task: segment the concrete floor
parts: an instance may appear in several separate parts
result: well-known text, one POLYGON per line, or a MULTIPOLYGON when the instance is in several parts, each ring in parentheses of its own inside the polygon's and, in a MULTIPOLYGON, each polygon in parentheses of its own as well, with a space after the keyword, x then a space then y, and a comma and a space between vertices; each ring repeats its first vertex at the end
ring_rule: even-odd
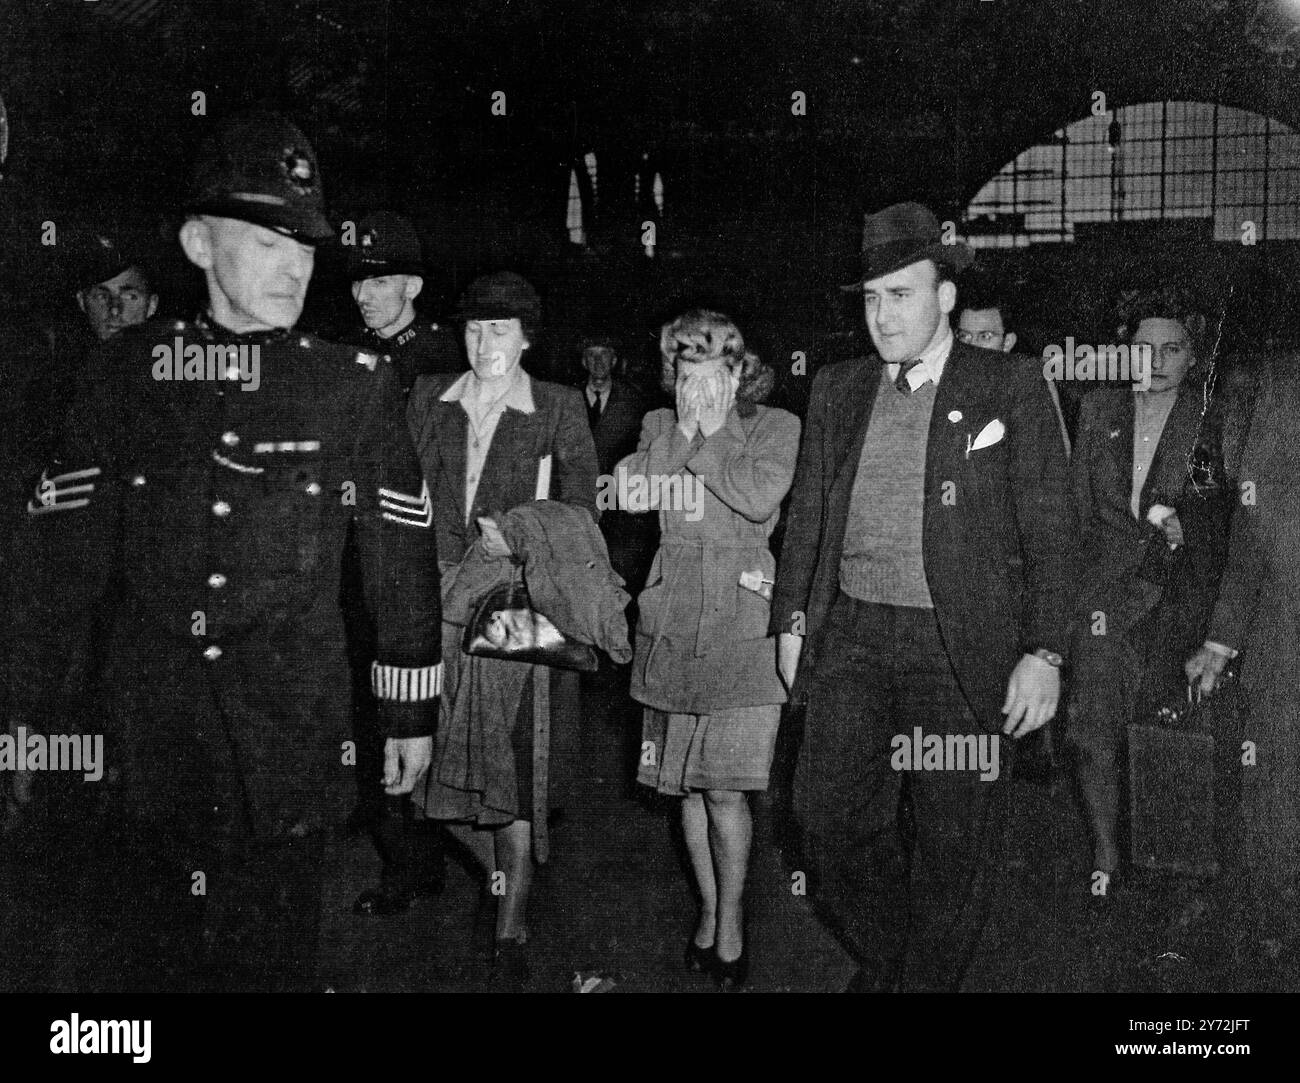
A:
MULTIPOLYGON (((1001 893, 965 988, 976 991, 1225 991, 1254 987, 1260 980, 1240 956, 1238 878, 1226 877, 1202 891, 1209 908, 1188 931, 1168 927, 1182 900, 1174 881, 1151 877, 1133 880, 1129 891, 1103 912, 1088 901, 1086 849, 1081 824, 1062 786, 1013 781, 1013 814, 1001 893)), ((610 976, 619 991, 710 991, 710 981, 684 972, 680 955, 694 917, 694 902, 673 825, 676 804, 629 785, 640 711, 622 692, 616 675, 604 674, 585 683, 581 757, 587 777, 586 801, 568 806, 552 833, 552 860, 538 874, 531 911, 533 992, 568 990, 576 972, 610 976)), ((379 863, 368 838, 340 838, 332 855, 341 871, 326 891, 321 977, 343 990, 448 992, 486 990, 490 922, 477 914, 478 886, 474 877, 453 860, 443 895, 418 902, 407 915, 384 919, 353 916, 350 902, 377 877, 379 863)), ((0 990, 90 991, 96 986, 93 940, 103 934, 92 887, 76 879, 79 828, 74 817, 33 818, 0 840, 0 990)), ((798 858, 781 850, 780 791, 755 800, 756 826, 749 892, 753 991, 838 991, 856 968, 792 888, 798 858)))

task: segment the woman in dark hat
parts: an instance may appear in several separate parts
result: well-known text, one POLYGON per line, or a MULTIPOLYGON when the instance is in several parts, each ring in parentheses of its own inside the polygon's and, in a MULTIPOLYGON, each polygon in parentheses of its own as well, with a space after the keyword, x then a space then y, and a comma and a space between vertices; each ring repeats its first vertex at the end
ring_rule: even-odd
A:
POLYGON ((639 782, 682 799, 682 822, 701 905, 698 923, 685 951, 688 969, 712 972, 724 990, 738 988, 747 980, 748 947, 744 940, 743 896, 752 830, 747 792, 766 790, 785 691, 777 675, 775 641, 767 634, 775 561, 768 544, 795 470, 801 424, 791 413, 758 405, 773 388, 773 371, 748 350, 736 325, 721 313, 693 309, 661 329, 663 387, 676 398, 676 410, 658 409, 645 416, 638 451, 622 460, 614 472, 629 495, 619 503, 629 511, 658 510, 662 540, 641 596, 630 694, 645 706, 639 782))
MULTIPOLYGON (((595 517, 597 458, 581 395, 576 389, 534 379, 521 367, 524 354, 539 340, 541 304, 531 285, 517 274, 501 272, 472 281, 462 299, 460 312, 470 372, 420 376, 409 399, 408 419, 429 488, 444 586, 453 580, 456 567, 476 545, 492 556, 507 556, 510 550, 497 524, 503 513, 534 500, 551 499, 578 507, 595 517)), ((518 790, 517 818, 504 824, 498 812, 483 808, 473 791, 446 782, 445 747, 438 741, 426 785, 417 787, 417 802, 427 817, 447 822, 450 831, 490 872, 504 872, 504 893, 498 897, 495 959, 502 984, 518 986, 527 980, 525 908, 532 876, 532 703, 527 694, 509 733, 518 790)), ((578 696, 576 673, 551 671, 552 742, 561 745, 575 731, 578 696)), ((462 628, 444 624, 444 710, 455 702, 467 659, 461 649, 462 628)))

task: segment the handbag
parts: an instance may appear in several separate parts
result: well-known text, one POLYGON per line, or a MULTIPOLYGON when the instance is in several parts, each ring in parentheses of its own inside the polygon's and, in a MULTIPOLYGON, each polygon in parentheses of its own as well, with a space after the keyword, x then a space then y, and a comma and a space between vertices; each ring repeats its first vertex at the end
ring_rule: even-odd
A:
POLYGON ((463 646, 465 654, 592 673, 598 669, 598 659, 594 647, 576 642, 563 635, 548 618, 533 607, 522 566, 516 564, 510 581, 493 586, 475 605, 472 617, 466 628, 463 646))

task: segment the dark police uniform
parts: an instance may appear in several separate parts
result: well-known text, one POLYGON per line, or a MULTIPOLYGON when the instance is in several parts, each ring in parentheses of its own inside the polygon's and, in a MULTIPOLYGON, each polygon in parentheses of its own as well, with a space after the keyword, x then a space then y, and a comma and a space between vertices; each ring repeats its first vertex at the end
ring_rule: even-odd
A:
POLYGON ((468 367, 457 339, 451 329, 437 323, 422 323, 417 317, 407 328, 386 340, 368 327, 346 338, 346 342, 387 357, 396 369, 403 394, 408 395, 419 375, 461 372, 468 367))
MULTIPOLYGON (((361 605, 360 576, 354 551, 345 556, 343 604, 354 667, 355 734, 358 746, 358 804, 350 823, 368 826, 384 865, 380 888, 366 891, 356 903, 356 912, 384 916, 407 911, 414 898, 439 893, 445 876, 445 862, 439 826, 410 824, 411 804, 406 797, 388 798, 379 784, 383 736, 375 721, 377 708, 364 673, 364 660, 372 651, 374 630, 361 605)), ((379 355, 393 367, 404 397, 409 395, 419 375, 459 371, 467 367, 454 335, 447 328, 415 319, 398 333, 386 339, 366 326, 344 340, 379 355)), ((392 275, 426 276, 419 234, 407 217, 382 209, 365 216, 358 225, 357 243, 348 250, 348 275, 353 282, 392 275)))
MULTIPOLYGON (((439 585, 430 499, 405 424, 402 396, 391 368, 375 357, 287 329, 237 335, 205 318, 194 321, 153 321, 112 348, 68 416, 64 449, 45 470, 29 502, 21 547, 27 586, 15 599, 16 681, 55 680, 73 641, 97 610, 109 613, 102 701, 121 734, 122 814, 106 855, 121 886, 121 974, 107 979, 140 988, 298 989, 312 987, 326 828, 344 813, 353 782, 348 661, 339 598, 344 542, 353 533, 377 640, 370 676, 387 737, 423 737, 433 733, 441 682, 439 585), (204 378, 178 379, 169 357, 199 348, 204 356, 204 378), (201 935, 197 974, 183 973, 201 935)), ((323 231, 312 153, 299 133, 277 118, 256 114, 224 131, 231 151, 209 167, 235 196, 265 194, 246 209, 211 196, 203 212, 248 219, 314 241, 323 231), (257 172, 270 146, 269 178, 257 172)), ((57 720, 32 718, 32 727, 58 732, 57 720)))
MULTIPOLYGON (((422 248, 415 226, 405 216, 381 209, 368 215, 358 223, 357 243, 348 251, 348 274, 352 282, 395 275, 426 277, 422 248)), ((458 372, 468 368, 454 332, 438 323, 423 323, 417 318, 395 335, 385 339, 370 328, 365 328, 345 340, 389 357, 399 372, 403 392, 409 394, 418 375, 458 372)))
MULTIPOLYGON (((33 545, 24 627, 77 628, 112 599, 103 699, 122 737, 125 810, 167 853, 166 873, 186 892, 193 871, 206 871, 208 906, 226 922, 232 908, 257 909, 258 881, 288 863, 287 881, 301 888, 319 854, 301 841, 344 814, 353 783, 349 680, 339 596, 344 541, 353 525, 378 646, 371 679, 386 737, 431 735, 441 680, 439 592, 430 503, 409 438, 393 373, 371 356, 289 331, 237 337, 209 323, 158 322, 114 356, 69 420, 69 446, 27 504, 33 545), (243 392, 238 381, 157 381, 151 374, 154 346, 183 342, 260 348, 260 388, 243 392), (223 886, 219 869, 235 869, 223 886), (247 866, 250 844, 260 856, 247 866)), ((236 936, 256 939, 245 926, 236 936)))

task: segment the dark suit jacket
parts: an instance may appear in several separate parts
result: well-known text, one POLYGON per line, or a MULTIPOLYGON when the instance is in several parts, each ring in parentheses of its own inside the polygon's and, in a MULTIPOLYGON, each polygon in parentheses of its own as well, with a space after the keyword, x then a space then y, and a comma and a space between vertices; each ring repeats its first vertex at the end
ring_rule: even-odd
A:
MULTIPOLYGON (((608 475, 622 458, 636 451, 642 420, 647 408, 634 388, 624 380, 614 379, 605 407, 592 431, 600 473, 608 475)), ((586 408, 585 384, 579 388, 584 408, 586 408)))
POLYGON ((584 508, 598 519, 595 503, 597 470, 596 454, 581 394, 572 388, 530 378, 535 410, 532 415, 507 407, 498 423, 475 496, 475 505, 467 521, 465 507, 468 416, 458 401, 444 402, 441 397, 461 375, 454 374, 421 375, 409 397, 407 419, 432 497, 439 561, 459 562, 470 544, 479 536, 475 519, 505 512, 535 498, 540 460, 552 457, 550 498, 584 508))
POLYGON ((1193 485, 1188 467, 1202 434, 1203 381, 1191 377, 1180 386, 1140 494, 1139 518, 1135 520, 1130 507, 1135 416, 1134 394, 1130 388, 1102 388, 1085 395, 1080 409, 1075 449, 1071 465, 1072 488, 1081 535, 1080 617, 1085 625, 1097 610, 1107 614, 1107 634, 1125 634, 1160 601, 1186 619, 1182 636, 1198 642, 1222 569, 1230 504, 1223 490, 1221 460, 1208 478, 1193 485), (1157 503, 1176 508, 1186 544, 1169 553, 1158 530, 1145 521, 1150 507, 1157 503))
MULTIPOLYGON (((1065 459, 1055 411, 1037 361, 954 343, 938 389, 929 431, 924 498, 923 561, 941 632, 960 684, 976 716, 990 729, 1000 728, 1007 680, 1021 654, 1044 647, 1065 655, 1068 650, 1067 567, 1073 538, 1065 459), (1005 437, 990 446, 968 452, 968 443, 997 418, 1005 428, 1005 437)), ((819 653, 819 635, 836 594, 849 502, 880 378, 880 359, 855 359, 821 370, 813 384, 774 594, 772 632, 796 631, 795 614, 804 613, 805 644, 795 695, 802 698, 819 653)))
POLYGON ((1254 387, 1240 460, 1238 493, 1229 538, 1229 553, 1207 639, 1243 651, 1242 680, 1254 694, 1252 706, 1263 721, 1281 726, 1287 717, 1294 719, 1300 697, 1295 669, 1300 627, 1300 496, 1296 484, 1300 473, 1300 454, 1296 447, 1296 419, 1300 414, 1300 359, 1293 356, 1275 358, 1254 387), (1276 721, 1265 716, 1276 709, 1276 721))

